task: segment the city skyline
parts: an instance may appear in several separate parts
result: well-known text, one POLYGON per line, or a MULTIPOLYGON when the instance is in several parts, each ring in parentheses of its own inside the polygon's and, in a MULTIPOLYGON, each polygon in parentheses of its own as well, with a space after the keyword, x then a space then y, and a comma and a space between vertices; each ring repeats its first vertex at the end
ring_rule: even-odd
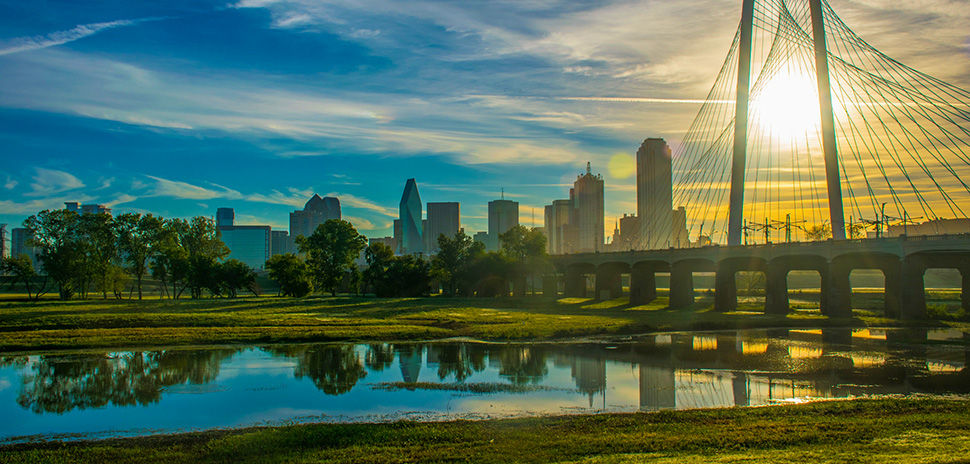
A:
MULTIPOLYGON (((472 231, 487 230, 487 202, 505 195, 520 203, 522 224, 542 227, 544 206, 560 196, 584 163, 605 167, 606 229, 612 229, 615 218, 636 210, 634 155, 644 137, 663 137, 675 148, 709 88, 735 28, 738 4, 712 1, 517 4, 512 6, 416 4, 407 9, 377 1, 322 6, 305 2, 247 1, 233 3, 143 5, 103 3, 31 5, 0 1, 4 34, 0 39, 0 66, 13 72, 0 73, 0 117, 4 121, 5 162, 0 171, 0 221, 18 227, 24 218, 43 209, 60 209, 66 201, 103 204, 117 212, 150 212, 167 217, 212 216, 217 207, 235 207, 238 222, 286 229, 286 216, 315 193, 341 198, 348 219, 369 236, 390 236, 401 184, 412 176, 420 182, 425 202, 462 202, 462 227, 472 231), (640 27, 658 16, 657 28, 640 27)), ((911 66, 967 89, 970 73, 965 27, 970 11, 944 2, 909 2, 832 2, 846 23, 877 48, 911 66)))

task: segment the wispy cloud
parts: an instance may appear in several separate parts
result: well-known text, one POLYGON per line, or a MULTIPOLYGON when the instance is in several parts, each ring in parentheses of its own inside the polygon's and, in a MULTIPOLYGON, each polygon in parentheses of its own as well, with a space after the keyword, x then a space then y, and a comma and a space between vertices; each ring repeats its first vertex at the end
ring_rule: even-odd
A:
POLYGON ((184 182, 180 181, 174 181, 158 177, 148 175, 146 176, 156 182, 152 191, 152 196, 162 196, 180 199, 205 200, 221 198, 234 199, 242 198, 242 194, 237 191, 223 187, 211 188, 202 187, 184 182))
POLYGON ((393 217, 395 218, 399 216, 399 210, 380 205, 370 200, 355 196, 350 194, 331 192, 325 196, 338 197, 343 207, 344 205, 368 210, 381 214, 388 217, 393 217))
POLYGON ((119 20, 107 22, 79 25, 69 30, 53 32, 46 35, 16 38, 0 41, 0 55, 5 55, 51 47, 78 40, 95 34, 101 31, 114 28, 129 26, 148 21, 154 21, 164 18, 144 18, 132 20, 119 20))
POLYGON ((25 194, 29 196, 48 196, 85 187, 85 184, 79 179, 73 175, 63 171, 35 167, 36 175, 32 177, 34 182, 30 184, 33 191, 25 194))

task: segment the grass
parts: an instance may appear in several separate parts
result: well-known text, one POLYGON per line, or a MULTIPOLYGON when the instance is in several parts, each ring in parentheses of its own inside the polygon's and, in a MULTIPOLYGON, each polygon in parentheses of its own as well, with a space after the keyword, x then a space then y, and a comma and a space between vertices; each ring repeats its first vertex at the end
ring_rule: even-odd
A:
MULTIPOLYGON (((590 336, 617 335, 657 331, 768 328, 889 326, 944 323, 900 321, 882 318, 868 308, 856 312, 853 318, 831 319, 812 309, 796 311, 788 315, 764 315, 757 301, 741 304, 737 312, 721 313, 713 311, 710 296, 702 296, 692 307, 682 310, 669 310, 664 296, 647 305, 633 306, 625 298, 600 302, 582 298, 569 298, 556 301, 540 297, 484 299, 454 299, 438 297, 410 299, 383 299, 350 297, 293 299, 272 297, 231 299, 129 300, 20 301, 0 298, 0 352, 88 348, 156 347, 216 344, 254 344, 345 341, 398 341, 465 337, 488 340, 550 340, 590 336)), ((963 328, 968 324, 953 321, 946 324, 963 328)))
POLYGON ((963 400, 929 399, 882 399, 815 403, 772 407, 531 418, 501 420, 418 423, 408 421, 377 424, 323 424, 235 430, 74 443, 50 442, 0 446, 0 461, 13 463, 28 462, 145 462, 228 463, 285 462, 371 463, 400 462, 441 462, 520 463, 559 462, 596 463, 683 462, 748 462, 771 463, 810 462, 890 462, 921 463, 968 462, 970 454, 970 402, 963 400))

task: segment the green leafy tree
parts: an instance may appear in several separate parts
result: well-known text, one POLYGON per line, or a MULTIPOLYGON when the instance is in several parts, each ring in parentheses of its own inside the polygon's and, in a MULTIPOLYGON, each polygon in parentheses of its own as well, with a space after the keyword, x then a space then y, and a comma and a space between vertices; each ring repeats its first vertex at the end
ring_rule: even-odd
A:
POLYGON ((323 290, 328 291, 334 296, 345 275, 355 266, 354 261, 367 244, 366 238, 358 233, 351 223, 338 219, 330 219, 316 229, 310 237, 297 236, 297 244, 301 253, 306 253, 308 263, 316 281, 323 290))
POLYGON ((116 220, 118 235, 118 247, 125 260, 130 266, 132 274, 135 279, 139 301, 143 298, 142 280, 144 276, 148 273, 151 263, 161 251, 160 241, 163 234, 163 220, 150 214, 143 215, 136 213, 126 213, 118 216, 116 220))
POLYGON ((515 263, 504 254, 496 252, 488 252, 480 255, 471 263, 468 274, 471 282, 470 292, 480 297, 508 296, 509 278, 512 274, 515 263))
POLYGON ((226 257, 230 251, 221 239, 215 221, 206 217, 198 216, 192 218, 188 224, 188 228, 180 241, 180 245, 186 250, 189 264, 186 280, 193 298, 201 298, 204 289, 215 288, 213 281, 214 270, 216 266, 216 261, 226 257))
POLYGON ((430 263, 414 255, 405 255, 394 258, 389 264, 384 274, 384 278, 377 289, 378 296, 390 297, 394 296, 401 297, 411 297, 426 296, 430 293, 431 271, 430 263))
POLYGON ((81 214, 77 223, 83 236, 82 241, 83 249, 87 256, 88 265, 96 281, 96 289, 102 292, 103 298, 107 300, 107 292, 112 291, 111 277, 118 275, 117 263, 119 259, 117 230, 115 219, 109 214, 103 213, 95 214, 81 214))
POLYGON ((269 277, 276 282, 280 287, 280 294, 287 296, 301 298, 306 296, 313 292, 314 287, 309 268, 305 262, 295 255, 291 253, 280 255, 274 255, 267 261, 266 266, 269 273, 269 277))
POLYGON ((170 296, 173 300, 179 298, 186 287, 189 268, 188 251, 181 244, 182 239, 188 232, 189 226, 187 221, 175 218, 163 221, 163 226, 158 238, 155 253, 155 258, 152 262, 152 275, 160 281, 163 292, 167 293, 169 283, 172 289, 170 296))
POLYGON ((35 290, 35 280, 37 273, 29 256, 22 254, 0 260, 0 270, 5 275, 9 275, 12 279, 11 285, 15 282, 22 283, 28 295, 28 299, 36 300, 46 292, 48 280, 47 275, 35 290))
POLYGON ((28 217, 23 223, 30 237, 28 244, 40 250, 38 255, 43 270, 58 288, 60 299, 70 299, 80 287, 86 285, 89 278, 86 256, 83 250, 85 246, 78 226, 79 217, 76 213, 65 210, 44 210, 35 215, 28 217))
POLYGON ((364 252, 367 267, 363 272, 363 278, 364 292, 366 293, 369 287, 376 295, 378 285, 383 285, 384 278, 387 268, 394 259, 394 253, 392 249, 384 243, 376 242, 368 246, 364 252))
POLYGON ((244 289, 251 290, 255 295, 257 292, 255 288, 256 280, 256 272, 248 265, 236 259, 230 259, 218 264, 219 287, 225 293, 228 298, 233 298, 237 297, 238 291, 244 289))
POLYGON ((502 247, 502 253, 510 259, 513 264, 510 268, 511 273, 508 278, 519 282, 519 286, 524 290, 524 281, 526 276, 530 277, 534 287, 536 271, 547 265, 548 257, 546 250, 547 244, 545 236, 536 228, 529 229, 518 224, 499 236, 502 247))
POLYGON ((484 254, 484 245, 480 242, 475 242, 461 230, 451 239, 442 234, 438 237, 438 243, 439 249, 438 254, 434 256, 431 263, 432 275, 442 283, 443 294, 447 296, 454 296, 458 294, 467 294, 471 285, 470 274, 472 263, 484 254))

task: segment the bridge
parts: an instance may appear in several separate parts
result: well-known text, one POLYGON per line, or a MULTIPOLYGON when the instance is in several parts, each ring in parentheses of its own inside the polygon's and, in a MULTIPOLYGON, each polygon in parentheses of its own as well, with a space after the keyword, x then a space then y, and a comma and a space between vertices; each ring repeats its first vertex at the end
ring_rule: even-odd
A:
MULTIPOLYGON (((813 270, 821 275, 821 313, 835 317, 851 316, 850 272, 855 269, 880 269, 885 277, 885 312, 889 316, 913 319, 927 317, 923 275, 930 268, 956 268, 962 274, 962 306, 970 311, 970 235, 883 237, 889 225, 913 224, 915 219, 967 218, 966 210, 970 203, 970 173, 970 92, 908 67, 874 48, 850 30, 825 0, 744 0, 737 32, 713 87, 673 157, 672 188, 676 204, 686 207, 688 236, 697 237, 691 248, 655 250, 641 237, 635 251, 555 256, 553 262, 567 296, 586 296, 587 279, 595 280, 595 298, 614 298, 623 294, 622 275, 629 275, 630 303, 646 303, 656 298, 656 273, 670 273, 670 306, 677 309, 694 303, 693 272, 715 272, 715 308, 725 312, 737 308, 736 276, 739 271, 764 272, 766 277, 765 312, 776 314, 789 312, 787 277, 792 270, 813 270), (793 226, 829 235, 827 241, 791 242, 793 226), (751 230, 764 231, 762 244, 748 237, 751 230), (872 226, 878 239, 861 239, 872 226), (785 229, 785 244, 776 234, 785 229)), ((640 231, 664 229, 673 230, 670 217, 640 218, 640 231)), ((550 275, 546 290, 556 291, 550 275)))

